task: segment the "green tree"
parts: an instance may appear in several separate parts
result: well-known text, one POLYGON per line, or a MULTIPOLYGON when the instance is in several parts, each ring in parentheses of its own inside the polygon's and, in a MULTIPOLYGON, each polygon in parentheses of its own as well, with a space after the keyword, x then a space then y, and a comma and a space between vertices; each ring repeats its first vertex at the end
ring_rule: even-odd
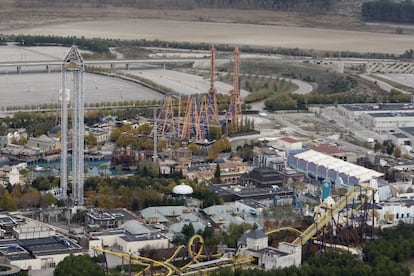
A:
POLYGON ((77 256, 71 255, 64 258, 64 260, 59 263, 56 268, 54 272, 54 276, 88 276, 92 275, 97 276, 103 276, 106 274, 101 267, 97 264, 93 262, 89 255, 79 255, 77 256))
POLYGON ((86 146, 91 147, 97 146, 97 137, 92 134, 88 134, 90 135, 85 136, 85 142, 86 146))
POLYGON ((393 151, 393 153, 394 157, 398 159, 399 158, 401 157, 401 148, 398 146, 396 146, 393 151))
POLYGON ((216 183, 220 183, 221 182, 220 177, 221 175, 219 162, 218 164, 217 162, 216 167, 214 175, 214 179, 216 183))
POLYGON ((7 189, 4 189, 4 191, 2 197, 0 201, 0 207, 5 210, 10 211, 16 210, 16 203, 13 198, 10 194, 7 189))

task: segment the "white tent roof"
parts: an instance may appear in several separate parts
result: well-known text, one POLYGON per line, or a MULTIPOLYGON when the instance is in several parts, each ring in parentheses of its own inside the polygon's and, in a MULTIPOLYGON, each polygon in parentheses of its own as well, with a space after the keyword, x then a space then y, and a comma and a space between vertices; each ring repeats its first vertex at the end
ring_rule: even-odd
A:
POLYGON ((334 169, 338 171, 338 173, 343 173, 351 177, 356 177, 361 183, 369 181, 373 177, 377 178, 382 176, 385 174, 357 165, 353 164, 331 156, 313 150, 309 150, 304 152, 296 154, 295 157, 303 160, 307 162, 314 162, 318 166, 324 166, 328 169, 334 169))

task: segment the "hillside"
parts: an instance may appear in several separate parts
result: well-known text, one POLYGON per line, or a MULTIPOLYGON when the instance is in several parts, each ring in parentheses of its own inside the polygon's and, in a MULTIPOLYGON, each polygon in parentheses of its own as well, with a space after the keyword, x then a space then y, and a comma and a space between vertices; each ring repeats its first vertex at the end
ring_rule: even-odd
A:
POLYGON ((372 0, 335 0, 335 4, 331 11, 336 14, 341 15, 358 17, 361 15, 361 11, 362 5, 364 2, 368 2, 372 0))
MULTIPOLYGON (((396 33, 396 27, 388 24, 367 24, 361 19, 361 4, 369 0, 221 0, 90 0, 0 0, 0 31, 36 26, 79 21, 108 20, 141 19, 153 19, 229 23, 241 23, 295 27, 302 27, 353 30, 362 31, 388 33, 396 33)), ((398 33, 413 34, 414 29, 409 26, 401 26, 398 33)))
POLYGON ((66 0, 13 0, 14 7, 23 8, 56 7, 90 7, 97 8, 120 7, 129 7, 143 9, 151 9, 155 8, 170 9, 194 9, 199 8, 220 9, 224 8, 237 9, 258 9, 273 10, 296 11, 307 11, 311 10, 318 11, 329 11, 334 5, 336 0, 256 0, 253 1, 249 0, 150 0, 152 1, 144 0, 74 0, 68 1, 66 0))

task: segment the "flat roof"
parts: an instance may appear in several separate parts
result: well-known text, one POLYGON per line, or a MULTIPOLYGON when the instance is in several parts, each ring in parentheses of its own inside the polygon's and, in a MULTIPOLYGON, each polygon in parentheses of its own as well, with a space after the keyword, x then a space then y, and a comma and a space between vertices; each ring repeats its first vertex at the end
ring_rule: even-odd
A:
POLYGON ((255 200, 249 199, 241 199, 243 200, 239 200, 237 201, 249 207, 256 209, 260 208, 264 208, 265 206, 259 202, 255 200))
POLYGON ((68 252, 73 251, 81 250, 82 248, 77 244, 68 238, 61 236, 50 236, 52 237, 41 238, 29 239, 19 240, 19 244, 30 252, 37 255, 56 254, 60 254, 68 252))
POLYGON ((393 133, 392 135, 396 137, 397 138, 408 138, 405 134, 401 133, 393 133))
POLYGON ((278 140, 280 140, 284 141, 288 143, 297 143, 301 141, 290 137, 283 137, 278 140))
POLYGON ((167 239, 167 237, 159 233, 152 233, 136 235, 126 233, 126 234, 120 236, 120 238, 128 242, 140 241, 149 240, 167 239))
POLYGON ((91 217, 96 220, 132 220, 137 218, 136 216, 125 209, 114 209, 108 210, 94 209, 90 209, 87 214, 91 217))
POLYGON ((414 136, 414 127, 400 127, 399 129, 409 134, 410 135, 414 136))
POLYGON ((272 247, 268 247, 264 249, 263 250, 264 254, 269 255, 273 257, 283 256, 287 256, 288 254, 277 249, 272 247))
POLYGON ((414 117, 414 112, 381 112, 371 113, 371 112, 367 114, 370 116, 379 118, 394 117, 396 118, 401 117, 414 117))
POLYGON ((349 152, 349 151, 336 146, 333 146, 329 144, 321 144, 313 146, 312 145, 311 149, 316 151, 328 154, 337 154, 342 153, 349 152))
POLYGON ((411 103, 358 103, 356 104, 341 104, 340 106, 350 111, 363 111, 382 110, 386 111, 389 110, 414 110, 414 105, 411 103))
POLYGON ((52 236, 50 237, 29 239, 17 240, 13 239, 9 240, 4 240, 0 241, 0 253, 5 257, 11 260, 33 259, 36 255, 41 256, 41 255, 62 254, 74 252, 81 252, 82 248, 78 244, 66 237, 62 236, 52 236))

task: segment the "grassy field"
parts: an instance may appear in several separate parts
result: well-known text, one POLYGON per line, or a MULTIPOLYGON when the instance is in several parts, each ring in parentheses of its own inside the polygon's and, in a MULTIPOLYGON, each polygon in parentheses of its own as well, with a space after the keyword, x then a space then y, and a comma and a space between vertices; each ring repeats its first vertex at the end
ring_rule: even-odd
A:
POLYGON ((412 87, 407 86, 397 82, 390 80, 386 78, 383 78, 375 74, 370 74, 369 77, 371 77, 383 82, 384 82, 398 89, 404 90, 408 92, 414 93, 414 88, 412 87))
MULTIPOLYGON (((251 75, 244 75, 239 78, 241 88, 251 93, 244 98, 244 102, 247 104, 264 100, 276 94, 290 92, 292 92, 298 89, 298 86, 295 84, 283 79, 273 78, 263 76, 251 75)), ((219 77, 219 80, 227 83, 232 84, 232 75, 229 74, 219 77)))

